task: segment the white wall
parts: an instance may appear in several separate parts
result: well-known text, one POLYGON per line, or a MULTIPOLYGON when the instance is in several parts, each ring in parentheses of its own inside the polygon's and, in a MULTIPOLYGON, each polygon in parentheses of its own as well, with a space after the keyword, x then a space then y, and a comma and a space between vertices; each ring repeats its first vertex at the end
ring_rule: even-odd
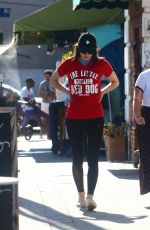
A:
POLYGON ((35 96, 37 93, 37 87, 39 83, 43 78, 43 72, 46 68, 47 69, 55 70, 56 66, 56 62, 61 59, 62 55, 62 51, 63 52, 61 48, 57 48, 53 55, 47 55, 46 50, 47 52, 47 47, 46 45, 42 45, 40 49, 35 45, 24 45, 15 47, 13 47, 6 52, 2 55, 0 57, 0 73, 4 73, 4 77, 5 79, 4 83, 8 84, 11 86, 20 90, 23 85, 25 81, 25 78, 29 76, 33 77, 36 81, 35 90, 35 96))
MULTIPOLYGON (((43 71, 48 68, 53 70, 56 66, 56 61, 61 58, 61 50, 57 50, 54 55, 46 55, 47 45, 42 45, 40 50, 36 45, 24 45, 22 46, 14 46, 2 55, 0 57, 0 73, 4 73, 4 83, 11 85, 15 88, 20 90, 23 85, 24 85, 26 77, 31 76, 36 80, 35 89, 35 95, 37 95, 38 87, 41 80, 43 80, 43 71)), ((4 1, 0 0, 0 8, 10 8, 10 17, 0 17, 0 30, 3 34, 3 45, 10 43, 12 39, 13 35, 13 27, 14 21, 19 19, 44 7, 47 5, 55 3, 60 0, 6 0, 4 1)))
POLYGON ((10 17, 0 17, 0 30, 3 34, 3 44, 7 44, 10 43, 11 40, 13 35, 13 25, 14 21, 19 19, 42 8, 49 4, 51 4, 57 1, 58 0, 6 0, 4 1, 0 1, 0 8, 10 8, 10 17))

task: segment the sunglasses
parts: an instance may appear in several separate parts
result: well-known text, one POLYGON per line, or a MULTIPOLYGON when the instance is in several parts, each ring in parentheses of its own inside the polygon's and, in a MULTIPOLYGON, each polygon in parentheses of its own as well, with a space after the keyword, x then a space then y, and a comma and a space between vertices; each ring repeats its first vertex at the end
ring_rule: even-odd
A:
POLYGON ((93 50, 83 49, 85 48, 80 48, 79 52, 80 50, 80 53, 84 54, 88 53, 89 54, 93 54, 95 52, 93 50))

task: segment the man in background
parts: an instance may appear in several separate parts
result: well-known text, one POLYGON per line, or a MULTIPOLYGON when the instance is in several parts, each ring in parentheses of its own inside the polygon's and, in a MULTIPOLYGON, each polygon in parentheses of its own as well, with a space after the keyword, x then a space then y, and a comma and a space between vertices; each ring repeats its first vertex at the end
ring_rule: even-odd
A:
POLYGON ((49 114, 49 108, 50 102, 54 101, 55 99, 56 101, 56 96, 54 88, 50 85, 50 80, 52 73, 52 71, 48 69, 44 71, 45 80, 42 81, 39 86, 39 91, 38 93, 41 98, 42 96, 41 111, 42 111, 46 113, 47 114, 49 114))
POLYGON ((43 127, 40 116, 40 110, 38 105, 35 100, 34 96, 34 92, 33 90, 35 82, 31 77, 30 77, 26 79, 26 86, 24 86, 21 90, 21 95, 20 97, 21 101, 25 101, 24 102, 22 105, 24 112, 24 118, 21 126, 24 128, 29 124, 27 123, 31 120, 35 120, 38 123, 41 128, 43 128, 43 127))

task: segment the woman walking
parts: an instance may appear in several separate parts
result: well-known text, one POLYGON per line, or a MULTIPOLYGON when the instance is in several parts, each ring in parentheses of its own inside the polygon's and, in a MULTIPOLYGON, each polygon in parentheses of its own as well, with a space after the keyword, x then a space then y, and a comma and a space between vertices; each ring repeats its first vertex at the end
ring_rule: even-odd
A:
POLYGON ((118 79, 110 64, 105 59, 98 56, 98 52, 96 39, 94 35, 90 33, 83 33, 79 38, 74 50, 74 55, 61 63, 54 73, 51 79, 51 82, 54 87, 70 95, 70 101, 66 113, 66 122, 67 130, 71 143, 73 154, 73 164, 72 168, 74 180, 77 188, 79 199, 77 206, 81 208, 86 208, 89 210, 95 209, 97 205, 93 198, 94 193, 98 177, 98 161, 100 145, 103 133, 104 115, 101 101, 104 94, 109 92, 116 88, 119 84, 118 79), (86 135, 87 139, 87 143, 86 156, 88 165, 87 186, 87 197, 85 193, 83 175, 84 145, 83 140, 86 135), (65 75, 68 77, 69 88, 64 87, 59 81, 59 78, 65 75), (107 86, 101 89, 101 79, 104 75, 109 78, 110 82, 107 86))

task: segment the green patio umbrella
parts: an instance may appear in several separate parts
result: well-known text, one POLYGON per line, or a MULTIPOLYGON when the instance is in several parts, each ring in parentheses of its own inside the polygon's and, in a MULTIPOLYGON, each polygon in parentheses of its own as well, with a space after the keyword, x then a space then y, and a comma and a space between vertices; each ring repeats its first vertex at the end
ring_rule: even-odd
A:
POLYGON ((78 11, 73 11, 72 9, 73 5, 71 0, 61 0, 54 4, 49 5, 46 7, 22 18, 22 19, 15 21, 13 30, 15 31, 13 32, 30 31, 49 31, 66 30, 70 30, 86 28, 94 25, 109 24, 113 23, 114 24, 119 24, 123 23, 124 19, 124 13, 123 9, 119 8, 109 9, 110 8, 95 9, 95 8, 87 10, 86 9, 82 9, 78 11))

